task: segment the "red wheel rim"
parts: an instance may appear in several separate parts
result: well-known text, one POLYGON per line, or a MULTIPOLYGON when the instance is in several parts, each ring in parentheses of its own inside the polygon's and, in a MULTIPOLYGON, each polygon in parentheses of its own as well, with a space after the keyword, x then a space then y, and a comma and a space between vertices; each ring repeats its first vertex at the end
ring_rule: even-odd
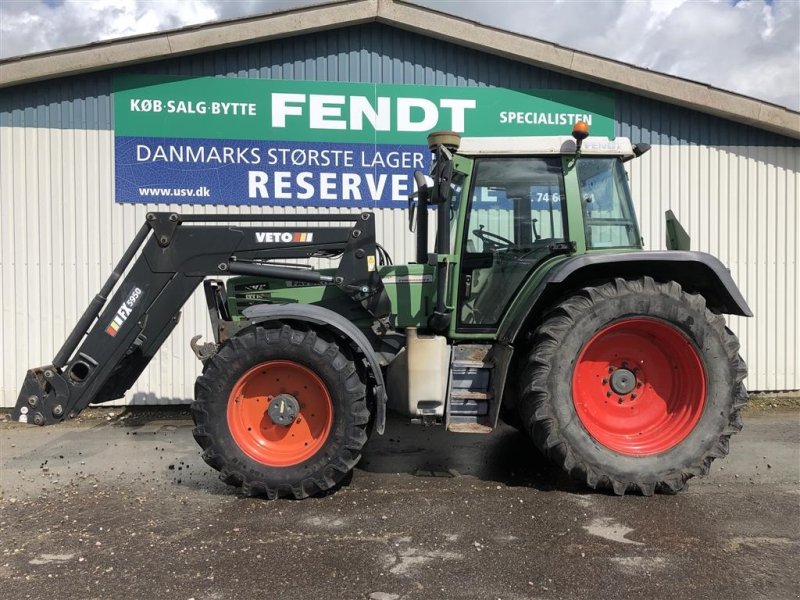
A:
POLYGON ((301 463, 316 454, 325 442, 331 429, 333 418, 333 407, 331 398, 325 385, 317 375, 305 366, 286 360, 276 360, 262 363, 248 370, 235 384, 228 399, 227 414, 228 425, 236 445, 250 458, 262 464, 277 467, 287 467, 301 463), (270 401, 280 394, 289 394, 297 400, 299 408, 296 418, 290 425, 279 425, 273 422, 267 412, 270 401))
POLYGON ((668 323, 648 318, 630 318, 615 323, 602 329, 586 344, 577 361, 573 376, 573 402, 580 421, 591 436, 601 444, 617 453, 638 456, 662 453, 679 444, 691 433, 701 416, 706 399, 706 375, 701 359, 693 343, 684 333, 668 323))

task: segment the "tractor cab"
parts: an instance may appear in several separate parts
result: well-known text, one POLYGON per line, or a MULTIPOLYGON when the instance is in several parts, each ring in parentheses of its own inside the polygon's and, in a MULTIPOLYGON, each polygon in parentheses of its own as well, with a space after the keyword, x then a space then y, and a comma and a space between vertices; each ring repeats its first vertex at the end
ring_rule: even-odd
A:
POLYGON ((642 245, 623 163, 647 150, 623 138, 585 138, 589 131, 580 123, 571 137, 462 138, 450 132, 430 134, 429 144, 435 156, 429 179, 417 174, 418 186, 416 220, 418 262, 437 263, 440 273, 437 290, 440 299, 428 325, 455 337, 493 336, 522 286, 542 267, 571 255, 591 252, 640 250, 642 245), (422 208, 430 204, 437 208, 435 254, 427 254, 428 211, 422 208))

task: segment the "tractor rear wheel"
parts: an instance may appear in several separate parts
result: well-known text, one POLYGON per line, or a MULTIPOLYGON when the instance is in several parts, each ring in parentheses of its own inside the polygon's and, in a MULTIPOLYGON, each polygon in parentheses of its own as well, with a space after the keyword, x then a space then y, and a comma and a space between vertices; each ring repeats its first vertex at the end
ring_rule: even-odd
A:
POLYGON ((285 325, 276 328, 256 327, 231 339, 207 363, 195 386, 196 399, 191 408, 195 422, 194 437, 204 450, 203 459, 219 472, 221 480, 238 487, 247 495, 302 498, 334 488, 353 468, 367 439, 366 431, 370 416, 366 400, 366 388, 353 362, 336 342, 323 340, 314 330, 301 331, 285 325))
POLYGON ((748 398, 742 382, 747 373, 735 336, 725 327, 724 318, 709 311, 702 296, 684 292, 676 282, 658 283, 647 277, 631 281, 620 279, 595 287, 585 288, 556 306, 537 329, 522 374, 518 407, 523 424, 539 448, 575 478, 594 488, 612 489, 618 496, 633 490, 649 496, 655 491, 675 492, 683 488, 689 477, 706 474, 713 459, 727 455, 730 436, 741 429, 740 411, 748 398))

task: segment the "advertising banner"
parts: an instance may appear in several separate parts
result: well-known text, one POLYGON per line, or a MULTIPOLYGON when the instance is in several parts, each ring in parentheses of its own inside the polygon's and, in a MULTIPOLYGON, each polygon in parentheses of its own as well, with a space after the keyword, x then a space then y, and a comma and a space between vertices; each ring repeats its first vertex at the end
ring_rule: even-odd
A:
POLYGON ((404 208, 413 187, 413 170, 427 172, 431 158, 425 140, 429 131, 452 130, 470 136, 568 135, 575 120, 588 121, 595 136, 614 137, 614 103, 612 94, 556 90, 521 91, 498 88, 469 88, 223 78, 180 78, 146 75, 118 75, 114 83, 115 161, 116 202, 126 203, 156 203, 382 208, 404 208))

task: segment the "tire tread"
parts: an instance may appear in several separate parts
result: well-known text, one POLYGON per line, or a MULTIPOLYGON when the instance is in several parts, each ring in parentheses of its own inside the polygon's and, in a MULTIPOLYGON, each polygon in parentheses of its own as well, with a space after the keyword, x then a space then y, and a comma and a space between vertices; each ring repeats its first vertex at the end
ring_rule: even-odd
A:
POLYGON ((551 310, 533 335, 530 352, 524 361, 518 407, 523 424, 537 447, 549 458, 578 480, 593 489, 609 489, 619 496, 634 490, 648 497, 655 492, 676 493, 685 487, 687 481, 693 476, 707 474, 712 460, 728 455, 730 436, 741 429, 741 409, 747 404, 747 393, 743 383, 748 368, 739 353, 740 345, 734 334, 726 327, 724 316, 710 312, 702 295, 687 292, 675 281, 661 283, 648 276, 635 280, 615 279, 605 284, 581 289, 551 310), (595 303, 628 294, 665 294, 704 313, 707 323, 724 342, 728 367, 734 378, 734 392, 731 401, 728 423, 711 449, 692 464, 688 464, 661 480, 622 481, 596 472, 572 450, 562 437, 551 403, 555 401, 548 388, 548 377, 554 365, 565 359, 559 353, 559 342, 573 326, 577 317, 591 310, 595 303))
POLYGON ((272 328, 258 326, 231 339, 206 365, 195 385, 195 400, 190 408, 194 422, 193 436, 203 450, 202 457, 205 462, 220 473, 220 479, 227 484, 241 488, 242 494, 249 496, 265 496, 270 499, 285 497, 300 499, 326 492, 336 487, 353 469, 361 457, 360 451, 368 440, 367 427, 371 417, 366 398, 366 387, 354 362, 344 354, 336 342, 324 340, 314 329, 300 330, 285 324, 272 328), (297 479, 291 483, 271 483, 255 462, 245 458, 238 452, 230 452, 219 438, 219 423, 213 423, 215 413, 224 415, 228 397, 222 383, 223 375, 259 348, 268 345, 289 346, 311 361, 324 362, 335 372, 339 384, 345 395, 348 416, 344 439, 338 446, 338 453, 331 456, 323 467, 314 472, 300 473, 301 465, 288 468, 299 470, 297 479))

